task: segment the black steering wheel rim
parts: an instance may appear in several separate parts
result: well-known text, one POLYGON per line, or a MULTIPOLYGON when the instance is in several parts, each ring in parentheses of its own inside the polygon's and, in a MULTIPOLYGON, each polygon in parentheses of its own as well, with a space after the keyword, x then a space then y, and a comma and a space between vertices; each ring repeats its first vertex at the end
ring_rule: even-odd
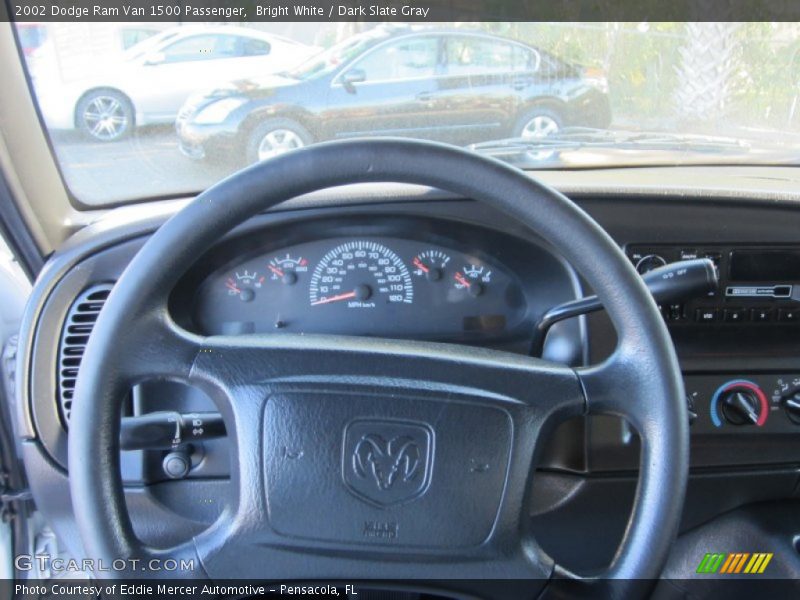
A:
MULTIPOLYGON (((487 203, 516 218, 559 251, 585 277, 604 304, 618 333, 619 345, 608 362, 578 370, 577 375, 584 396, 585 412, 624 415, 639 432, 642 442, 641 472, 634 510, 623 541, 609 570, 595 577, 582 577, 556 565, 550 568, 551 575, 584 583, 603 579, 640 580, 658 577, 678 528, 688 472, 688 424, 679 367, 669 335, 650 294, 619 248, 601 227, 565 196, 507 165, 448 145, 393 139, 335 142, 315 145, 248 168, 208 189, 156 231, 133 259, 114 287, 98 320, 84 354, 75 393, 69 442, 70 491, 86 556, 105 560, 141 556, 197 556, 196 548, 189 544, 163 551, 147 548, 136 539, 126 510, 119 468, 120 395, 135 379, 123 366, 124 361, 148 361, 147 354, 159 345, 163 324, 175 330, 166 308, 168 292, 203 252, 223 235, 252 216, 287 199, 328 187, 365 182, 398 182, 432 186, 487 203), (135 330, 160 322, 146 342, 120 351, 119 344, 135 338, 135 330)), ((199 368, 198 346, 188 342, 184 351, 160 358, 159 373, 199 368)), ((292 351, 308 351, 313 338, 303 347, 292 347, 292 351)), ((415 346, 406 344, 405 356, 412 357, 415 346)))

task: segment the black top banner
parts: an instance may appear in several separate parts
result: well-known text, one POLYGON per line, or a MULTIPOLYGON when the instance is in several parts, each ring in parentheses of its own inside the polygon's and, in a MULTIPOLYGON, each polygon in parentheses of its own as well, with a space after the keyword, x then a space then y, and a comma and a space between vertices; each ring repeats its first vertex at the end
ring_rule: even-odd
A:
POLYGON ((146 0, 125 0, 117 2, 98 0, 3 0, 2 21, 35 22, 105 21, 226 22, 297 22, 378 21, 383 22, 550 21, 800 21, 800 3, 795 0, 471 0, 146 0))

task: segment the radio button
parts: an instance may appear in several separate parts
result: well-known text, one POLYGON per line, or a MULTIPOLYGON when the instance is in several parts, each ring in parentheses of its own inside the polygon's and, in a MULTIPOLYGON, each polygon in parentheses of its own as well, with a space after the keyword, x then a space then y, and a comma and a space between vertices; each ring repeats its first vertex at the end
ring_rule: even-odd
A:
POLYGON ((754 322, 768 322, 772 320, 773 312, 772 308, 758 308, 754 309, 751 309, 751 320, 754 322))
POLYGON ((742 308, 726 308, 724 311, 724 321, 733 323, 742 322, 746 320, 747 314, 746 310, 742 308))
POLYGON ((800 322, 800 310, 796 309, 780 309, 778 313, 778 321, 785 322, 800 322))
POLYGON ((711 307, 713 308, 700 308, 696 309, 695 315, 695 319, 697 322, 708 323, 717 321, 719 318, 719 309, 711 307))
POLYGON ((668 308, 668 320, 673 321, 681 321, 684 317, 684 306, 681 304, 671 304, 668 308))

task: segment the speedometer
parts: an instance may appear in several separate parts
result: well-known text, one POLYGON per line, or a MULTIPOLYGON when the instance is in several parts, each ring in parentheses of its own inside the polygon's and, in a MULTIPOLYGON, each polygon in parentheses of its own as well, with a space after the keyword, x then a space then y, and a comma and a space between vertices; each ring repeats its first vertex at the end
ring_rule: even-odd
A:
POLYGON ((355 240, 341 244, 324 255, 314 270, 310 281, 309 294, 310 306, 317 306, 336 304, 343 305, 349 308, 374 308, 380 304, 393 303, 402 303, 411 304, 413 300, 413 286, 410 274, 404 262, 391 250, 382 244, 365 240, 355 240))

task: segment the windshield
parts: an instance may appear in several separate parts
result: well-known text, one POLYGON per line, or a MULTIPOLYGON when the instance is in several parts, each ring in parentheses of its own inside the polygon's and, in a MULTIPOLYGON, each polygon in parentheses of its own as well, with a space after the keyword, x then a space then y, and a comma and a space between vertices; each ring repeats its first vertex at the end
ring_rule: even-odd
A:
POLYGON ((242 167, 310 144, 361 136, 398 136, 456 144, 527 169, 582 169, 649 165, 794 164, 800 156, 800 25, 793 23, 486 23, 384 24, 367 22, 206 24, 53 22, 16 24, 21 56, 29 72, 36 102, 66 183, 80 208, 194 194, 242 167))
POLYGON ((132 60, 136 60, 146 56, 148 52, 152 51, 156 46, 177 36, 179 32, 173 29, 171 29, 152 35, 127 48, 120 59, 125 61, 132 60))
POLYGON ((346 39, 328 49, 317 54, 293 69, 286 71, 285 74, 293 79, 304 80, 329 73, 363 52, 379 38, 374 35, 366 34, 346 39))

